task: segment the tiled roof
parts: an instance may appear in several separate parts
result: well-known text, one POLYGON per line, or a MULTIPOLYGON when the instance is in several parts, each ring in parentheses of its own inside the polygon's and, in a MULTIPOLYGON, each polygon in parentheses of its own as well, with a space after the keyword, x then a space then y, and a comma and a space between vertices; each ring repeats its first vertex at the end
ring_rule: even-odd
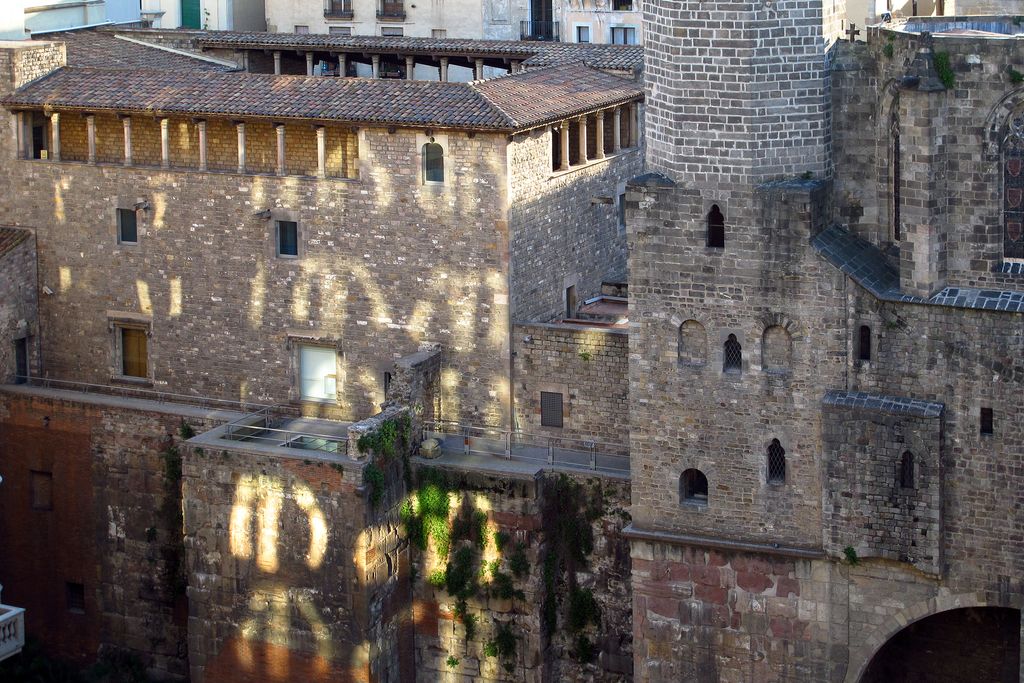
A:
POLYGON ((141 69, 224 71, 226 68, 213 62, 188 56, 156 47, 150 47, 119 38, 113 32, 97 30, 77 30, 42 34, 37 37, 49 41, 60 41, 66 44, 68 66, 76 67, 118 69, 141 69))
MULTIPOLYGON (((568 62, 583 62, 595 68, 639 72, 643 66, 643 47, 638 45, 583 44, 542 41, 510 41, 463 39, 445 39, 387 36, 346 36, 315 34, 220 32, 195 32, 197 45, 209 48, 324 50, 343 52, 371 52, 392 54, 482 57, 500 57, 523 60, 527 66, 544 66, 568 62)), ((141 39, 145 39, 145 30, 135 31, 141 39)))
POLYGON ((375 124, 491 130, 517 130, 580 114, 587 110, 640 98, 643 91, 631 82, 576 63, 476 83, 266 75, 261 74, 144 70, 120 71, 97 69, 64 68, 22 88, 1 101, 8 108, 44 106, 63 109, 176 114, 340 121, 357 124, 375 124))
POLYGON ((899 270, 878 247, 838 226, 831 226, 823 231, 812 240, 812 246, 825 258, 878 298, 888 301, 1012 312, 1024 312, 1024 291, 1003 290, 948 286, 926 298, 902 293, 899 287, 899 270))
POLYGON ((19 228, 0 227, 0 257, 2 257, 31 236, 31 231, 19 228))

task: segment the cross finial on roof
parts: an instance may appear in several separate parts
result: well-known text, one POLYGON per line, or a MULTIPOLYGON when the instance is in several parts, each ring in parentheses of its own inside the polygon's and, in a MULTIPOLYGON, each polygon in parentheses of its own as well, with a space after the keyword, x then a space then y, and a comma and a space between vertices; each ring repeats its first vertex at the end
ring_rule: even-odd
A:
POLYGON ((862 32, 856 28, 856 24, 852 22, 846 32, 849 42, 856 42, 856 37, 862 32))

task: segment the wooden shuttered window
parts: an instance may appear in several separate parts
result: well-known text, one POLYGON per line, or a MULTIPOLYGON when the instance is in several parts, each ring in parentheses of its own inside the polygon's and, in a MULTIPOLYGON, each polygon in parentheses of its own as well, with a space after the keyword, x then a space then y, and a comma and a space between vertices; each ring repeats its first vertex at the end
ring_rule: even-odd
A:
POLYGON ((148 354, 146 333, 143 329, 129 328, 121 328, 122 369, 123 376, 144 378, 148 377, 148 354))

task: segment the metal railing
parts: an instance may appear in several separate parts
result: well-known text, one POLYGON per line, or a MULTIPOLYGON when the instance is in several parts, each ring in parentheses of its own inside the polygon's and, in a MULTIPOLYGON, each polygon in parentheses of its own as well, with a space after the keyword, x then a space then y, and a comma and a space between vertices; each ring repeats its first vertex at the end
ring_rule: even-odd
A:
POLYGON ((519 460, 576 470, 587 470, 629 476, 629 446, 625 444, 544 434, 537 434, 491 427, 465 425, 452 421, 437 420, 424 424, 425 436, 437 437, 443 451, 472 455, 477 454, 503 457, 508 460, 519 460))
POLYGON ((60 389, 79 392, 173 403, 180 403, 224 410, 240 410, 248 412, 255 408, 272 408, 277 406, 188 394, 181 394, 137 387, 99 384, 22 375, 15 375, 16 385, 23 386, 32 386, 51 389, 60 389))
POLYGON ((25 610, 21 608, 0 604, 0 661, 17 654, 21 651, 24 645, 24 616, 25 610))
POLYGON ((321 434, 300 429, 279 428, 272 426, 278 421, 274 414, 280 412, 285 406, 268 406, 258 412, 246 415, 224 425, 224 429, 219 438, 230 441, 253 443, 274 447, 291 448, 307 451, 345 455, 347 451, 347 435, 321 434))
POLYGON ((551 21, 521 21, 520 24, 521 29, 520 34, 520 40, 555 41, 560 41, 559 26, 559 22, 551 21))
POLYGON ((377 11, 377 18, 381 19, 404 20, 406 16, 403 2, 396 2, 382 1, 377 11))
POLYGON ((351 0, 325 0, 324 5, 324 14, 325 18, 352 18, 354 15, 351 0))

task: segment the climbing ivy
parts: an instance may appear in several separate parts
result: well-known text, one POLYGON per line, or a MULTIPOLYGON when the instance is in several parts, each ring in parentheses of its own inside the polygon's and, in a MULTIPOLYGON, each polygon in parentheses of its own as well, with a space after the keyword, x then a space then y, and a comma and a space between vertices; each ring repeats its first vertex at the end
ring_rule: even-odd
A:
POLYGON ((391 471, 390 464, 397 454, 402 457, 402 469, 407 489, 411 487, 411 470, 409 462, 409 455, 411 435, 411 419, 407 413, 395 418, 384 420, 376 430, 362 434, 355 445, 360 453, 375 453, 378 457, 378 461, 367 465, 364 471, 364 479, 370 488, 370 503, 375 508, 383 498, 384 491, 388 488, 387 472, 391 471))
POLYGON ((934 55, 934 63, 939 79, 947 89, 952 89, 955 85, 955 74, 952 68, 950 54, 947 52, 936 52, 934 55))

